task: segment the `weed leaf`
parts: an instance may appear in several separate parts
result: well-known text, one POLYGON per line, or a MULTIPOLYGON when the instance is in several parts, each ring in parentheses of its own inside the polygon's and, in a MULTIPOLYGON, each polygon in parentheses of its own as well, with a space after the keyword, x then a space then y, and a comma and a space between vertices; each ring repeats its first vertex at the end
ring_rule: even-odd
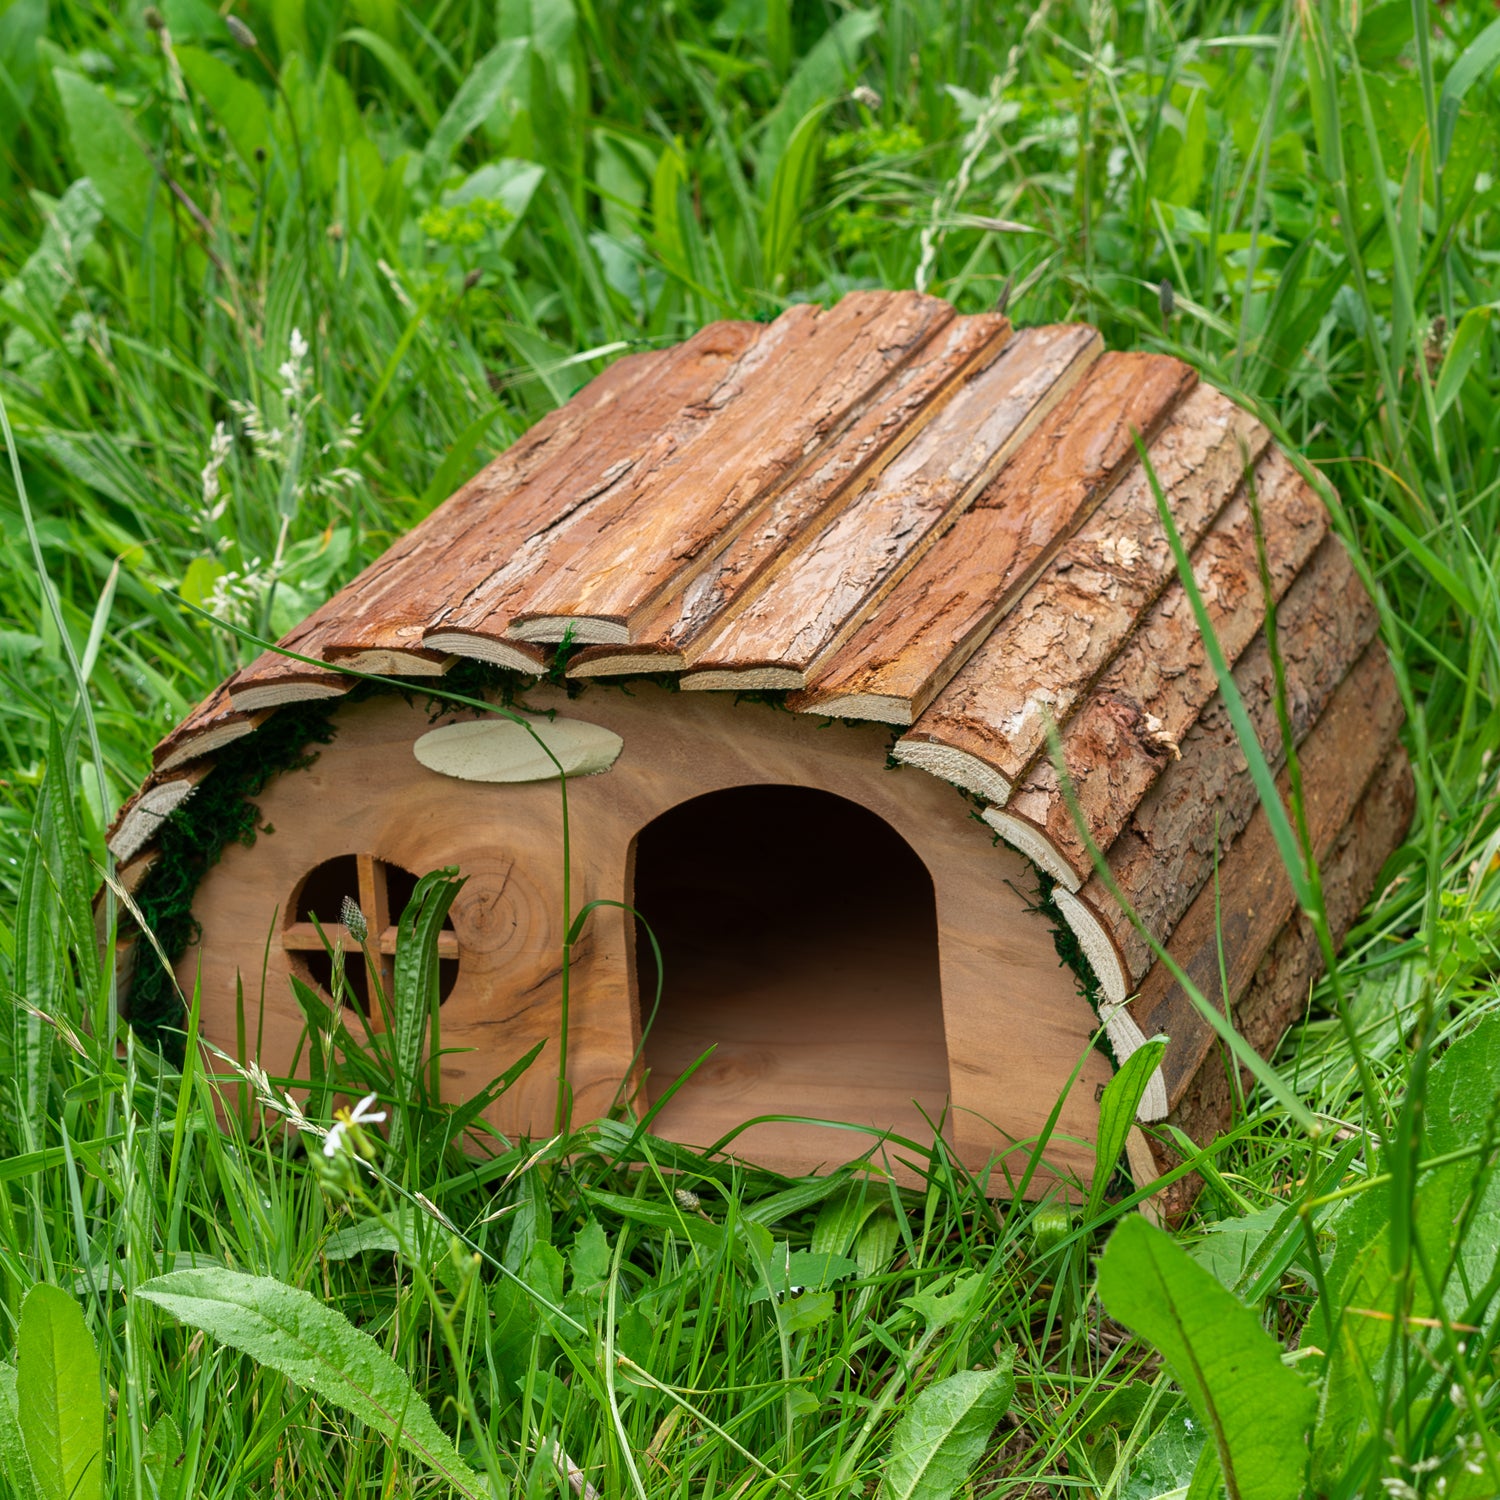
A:
POLYGON ((1440 166, 1445 164, 1451 147, 1462 101, 1472 86, 1500 63, 1500 20, 1496 20, 1476 37, 1453 64, 1445 78, 1438 105, 1438 160, 1440 166))
POLYGON ((1106 1086, 1101 1100, 1094 1172, 1086 1207, 1085 1221, 1095 1218, 1103 1206, 1105 1194, 1125 1146, 1142 1098, 1165 1053, 1167 1043, 1164 1038, 1154 1038, 1131 1054, 1106 1086))
POLYGON ((526 39, 514 38, 501 42, 475 64, 434 129, 424 152, 424 167, 434 178, 439 177, 460 144, 494 112, 509 88, 516 71, 530 54, 526 39))
POLYGON ((200 1329, 346 1411, 420 1460, 465 1496, 491 1500, 490 1486, 465 1464, 413 1388, 410 1378, 372 1338, 307 1292, 273 1279, 216 1268, 173 1272, 142 1284, 135 1295, 160 1307, 185 1324, 200 1329))
POLYGON ((161 1500, 174 1500, 182 1491, 182 1465, 184 1446, 180 1430, 172 1415, 163 1414, 151 1427, 146 1437, 142 1458, 146 1482, 145 1493, 161 1500))
POLYGON ((45 1500, 101 1500, 104 1420, 97 1350, 77 1301, 58 1288, 39 1283, 28 1292, 22 1305, 17 1342, 16 1394, 18 1419, 39 1495, 45 1500))
POLYGON ((16 1368, 9 1364, 0 1364, 0 1471, 18 1500, 41 1500, 27 1452, 19 1422, 16 1368))
POLYGON ((1214 1435, 1230 1500, 1277 1500, 1298 1493, 1308 1457, 1303 1440, 1312 1420, 1315 1395, 1297 1375, 1282 1365, 1277 1345, 1265 1334, 1255 1316, 1160 1230, 1138 1217, 1127 1220, 1111 1237, 1099 1267, 1099 1294, 1110 1314, 1160 1349, 1200 1418, 1214 1435))
POLYGON ((54 76, 75 160, 82 174, 93 180, 107 216, 128 233, 139 237, 144 232, 156 179, 150 158, 141 147, 128 119, 97 86, 66 68, 56 68, 54 76))
POLYGON ((1445 415, 1457 398, 1466 378, 1483 351, 1489 331, 1492 308, 1488 305, 1470 309, 1463 317, 1443 360, 1438 379, 1435 400, 1438 418, 1445 415))
POLYGON ((990 1371, 962 1371, 924 1389, 908 1406, 893 1435, 881 1493, 882 1500, 947 1500, 967 1481, 984 1452, 991 1433, 1008 1408, 1014 1391, 1013 1350, 1007 1350, 999 1366, 990 1371))

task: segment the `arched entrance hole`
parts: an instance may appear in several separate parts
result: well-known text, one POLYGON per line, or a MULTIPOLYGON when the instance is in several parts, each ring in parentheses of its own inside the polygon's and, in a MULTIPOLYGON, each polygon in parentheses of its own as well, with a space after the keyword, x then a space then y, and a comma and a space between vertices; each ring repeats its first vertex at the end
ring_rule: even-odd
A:
MULTIPOLYGON (((920 858, 890 824, 858 804, 814 788, 771 785, 739 787, 698 796, 658 816, 638 834, 633 851, 633 905, 654 932, 663 954, 663 999, 644 1048, 649 1097, 655 1102, 711 1045, 715 1050, 657 1117, 663 1135, 702 1146, 763 1113, 806 1115, 931 1140, 922 1111, 936 1121, 949 1092, 933 882, 920 858)), ((743 1136, 736 1149, 747 1158, 788 1171, 857 1156, 868 1144, 860 1137, 769 1123, 743 1136)), ((637 924, 634 964, 643 1025, 649 1021, 657 982, 650 940, 637 924)))

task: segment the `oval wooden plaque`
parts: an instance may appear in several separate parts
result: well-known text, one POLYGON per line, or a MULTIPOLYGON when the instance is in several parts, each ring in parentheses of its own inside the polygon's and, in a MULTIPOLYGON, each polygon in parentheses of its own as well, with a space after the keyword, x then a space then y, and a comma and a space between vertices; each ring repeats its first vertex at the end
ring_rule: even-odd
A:
POLYGON ((599 774, 610 769, 624 745, 620 736, 600 725, 569 719, 515 721, 495 718, 447 725, 421 736, 412 747, 416 759, 426 768, 452 778, 471 782, 520 783, 554 779, 558 774, 558 764, 569 777, 599 774))

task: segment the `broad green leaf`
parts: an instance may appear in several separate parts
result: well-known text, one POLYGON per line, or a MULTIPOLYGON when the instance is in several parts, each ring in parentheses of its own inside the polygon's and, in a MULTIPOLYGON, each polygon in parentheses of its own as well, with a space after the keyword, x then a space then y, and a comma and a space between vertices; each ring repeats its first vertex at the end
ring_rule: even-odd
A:
POLYGON ((327 1260, 347 1260, 364 1253, 408 1253, 416 1248, 416 1212, 409 1204, 396 1205, 389 1219, 367 1218, 345 1225, 329 1235, 320 1252, 327 1260))
POLYGON ((38 69, 38 40, 43 37, 47 24, 48 0, 15 0, 0 12, 0 65, 6 86, 0 86, 0 139, 14 139, 14 130, 34 96, 38 69))
POLYGON ((73 71, 57 68, 53 72, 74 157, 81 174, 89 178, 100 196, 105 214, 124 231, 138 238, 146 233, 148 214, 154 206, 154 222, 164 233, 170 217, 164 200, 151 204, 157 188, 154 167, 129 118, 98 87, 73 71))
POLYGON ((1009 1406, 1014 1390, 1014 1351, 1007 1349, 1000 1364, 990 1371, 963 1371, 930 1385, 908 1403, 894 1433, 880 1493, 881 1500, 948 1500, 969 1480, 995 1428, 1009 1406))
POLYGON ((511 216, 509 223, 493 233, 488 245, 493 251, 502 248, 520 223, 545 175, 545 169, 536 163, 511 159, 501 159, 480 167, 458 187, 442 194, 444 206, 457 206, 483 199, 500 203, 511 216))
POLYGON ((779 1297, 793 1293, 795 1289, 820 1292, 847 1278, 858 1275, 860 1268, 854 1260, 839 1255, 809 1251, 790 1251, 785 1241, 778 1243, 770 1258, 768 1275, 751 1295, 751 1302, 761 1302, 774 1295, 779 1297))
POLYGON ((922 1318, 928 1331, 951 1326, 966 1317, 984 1288, 985 1278, 979 1271, 960 1276, 952 1282, 948 1276, 939 1277, 936 1282, 909 1298, 903 1299, 903 1305, 909 1307, 922 1318), (950 1284, 952 1289, 944 1291, 950 1284))
POLYGON ((180 1430, 171 1414, 162 1414, 152 1426, 147 1435, 142 1456, 145 1482, 145 1494, 149 1500, 175 1500, 182 1492, 184 1445, 180 1430))
POLYGON ((801 233, 804 212, 816 180, 823 119, 828 107, 826 103, 815 106, 799 121, 780 157, 767 199, 762 226, 762 247, 766 278, 773 285, 786 269, 801 233))
POLYGON ((1313 1391, 1281 1363, 1279 1347, 1262 1329, 1254 1314, 1227 1292, 1164 1233, 1137 1216, 1124 1222, 1112 1235, 1099 1265, 1098 1293, 1110 1314, 1159 1348, 1197 1414, 1214 1435, 1226 1485, 1235 1500, 1284 1500, 1299 1493, 1307 1461, 1305 1438, 1316 1406, 1313 1391))
POLYGON ((836 1298, 832 1291, 805 1291, 789 1295, 778 1311, 779 1321, 783 1331, 788 1334, 806 1331, 831 1319, 836 1311, 836 1298))
POLYGON ((1203 1429, 1191 1416, 1174 1414, 1138 1449, 1130 1460, 1130 1476, 1120 1493, 1119 1500, 1183 1500, 1204 1446, 1205 1434, 1203 1429))
POLYGON ((888 1270, 900 1237, 900 1224, 888 1207, 883 1207, 866 1225, 859 1235, 854 1248, 854 1257, 862 1277, 869 1277, 888 1270))
POLYGON ((1130 1129, 1134 1126, 1141 1101, 1164 1055, 1167 1044, 1165 1038, 1154 1038, 1129 1055, 1105 1088, 1100 1103, 1094 1170, 1084 1216, 1085 1221, 1095 1218, 1103 1207, 1106 1191, 1125 1148, 1130 1129))
POLYGON ((17 274, 0 290, 0 298, 12 313, 33 321, 40 311, 54 312, 76 279, 76 264, 93 239, 104 210, 101 199, 91 180, 84 176, 70 185, 47 215, 47 224, 36 248, 28 257, 17 274))
MULTIPOLYGON (((397 1086, 415 1093, 424 1040, 429 1040, 433 1059, 438 1056, 440 1039, 437 1034, 440 978, 438 938, 449 909, 463 883, 453 868, 432 872, 421 879, 399 919, 394 974, 394 1064, 397 1086)), ((404 1114, 399 1108, 393 1114, 389 1143, 392 1154, 399 1152, 404 1136, 404 1114)))
POLYGON ((187 81, 217 118, 235 151, 247 169, 253 169, 255 150, 270 146, 272 116, 259 89, 227 63, 199 47, 182 46, 177 49, 178 60, 187 81))
POLYGON ((1301 1227, 1285 1205, 1273 1203, 1261 1209, 1210 1225, 1203 1239, 1187 1249, 1191 1258, 1209 1272, 1227 1290, 1239 1294, 1248 1290, 1243 1283, 1256 1269, 1266 1243, 1279 1227, 1301 1239, 1301 1227))
POLYGON ((792 136, 809 113, 844 90, 849 77, 857 70, 862 45, 879 29, 880 19, 876 11, 851 10, 834 23, 808 52, 789 79, 778 105, 768 119, 756 159, 756 181, 763 193, 775 179, 777 168, 792 136))
MULTIPOLYGON (((1491 1012, 1475 1028, 1452 1043, 1434 1065, 1428 1080, 1426 1154, 1433 1157, 1473 1146, 1495 1128, 1500 1107, 1500 1017, 1491 1012)), ((1471 1216, 1471 1225, 1460 1247, 1458 1270, 1467 1289, 1481 1287, 1500 1258, 1500 1171, 1475 1158, 1455 1163, 1441 1173, 1452 1178, 1451 1197, 1458 1210, 1471 1216), (1471 1206, 1465 1202, 1473 1195, 1476 1200, 1471 1206)), ((1456 1288, 1448 1303, 1457 1318, 1466 1319, 1463 1292, 1456 1288)), ((1436 1251, 1446 1249, 1446 1238, 1439 1229, 1436 1251)))
POLYGON ((307 1292, 271 1278, 245 1274, 224 1268, 172 1272, 141 1285, 135 1295, 251 1357, 358 1419, 426 1465, 461 1494, 476 1500, 493 1500, 490 1486, 464 1463, 403 1371, 371 1337, 307 1292))
POLYGON ((43 1500, 100 1500, 103 1490, 104 1411, 97 1351, 78 1302, 59 1288, 39 1283, 28 1292, 22 1305, 17 1339, 16 1388, 18 1418, 38 1491, 43 1500))
POLYGON ((592 1292, 607 1282, 611 1265, 611 1253, 607 1236, 597 1220, 589 1218, 576 1235, 567 1257, 571 1274, 571 1287, 574 1292, 592 1292))
POLYGON ((311 58, 312 48, 307 29, 306 0, 271 0, 270 7, 273 31, 283 64, 292 56, 311 58))
POLYGON ((500 43, 476 63, 433 130, 424 152, 424 169, 435 178, 440 176, 460 144, 490 117, 510 86, 515 74, 529 56, 529 43, 519 38, 500 43))
POLYGON ((1500 64, 1500 19, 1486 27, 1455 61, 1445 78, 1438 104, 1437 142, 1439 166, 1445 164, 1451 148, 1462 101, 1474 84, 1500 64))
POLYGON ((687 269, 688 260, 683 234, 682 195, 687 183, 687 170, 681 153, 675 144, 666 147, 658 158, 651 183, 652 225, 657 253, 667 268, 684 274, 687 269))
POLYGON ((19 1422, 16 1369, 12 1364, 0 1364, 0 1472, 18 1500, 41 1500, 19 1422))
POLYGON ((866 1186, 849 1187, 827 1199, 819 1213, 810 1238, 810 1249, 815 1253, 837 1255, 847 1254, 858 1238, 866 1221, 884 1205, 866 1186))
POLYGON ((1488 339, 1492 307, 1487 305, 1470 309, 1461 320, 1445 355, 1439 374, 1435 396, 1438 418, 1443 417, 1457 399, 1466 378, 1483 352, 1488 339))

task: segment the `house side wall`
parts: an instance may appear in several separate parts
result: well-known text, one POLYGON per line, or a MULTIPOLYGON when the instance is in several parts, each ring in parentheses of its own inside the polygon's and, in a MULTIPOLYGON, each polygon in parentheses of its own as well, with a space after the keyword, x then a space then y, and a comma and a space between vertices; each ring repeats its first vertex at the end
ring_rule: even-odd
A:
MULTIPOLYGON (((557 783, 485 784, 452 780, 417 763, 411 745, 438 724, 422 708, 385 696, 340 710, 338 735, 310 769, 281 777, 258 798, 268 831, 249 849, 233 846, 203 880, 195 907, 204 935, 178 966, 188 988, 201 968, 204 1034, 227 1052, 237 1047, 236 985, 244 985, 246 1035, 272 1073, 290 1071, 302 1022, 287 982, 290 964, 278 937, 287 905, 307 871, 337 855, 365 852, 418 874, 451 863, 469 878, 451 910, 461 955, 458 983, 442 1009, 443 1085, 452 1098, 471 1095, 537 1042, 547 1043, 539 1060, 492 1112, 496 1126, 512 1134, 548 1134, 554 1111, 564 907, 562 798, 557 783)), ((765 706, 635 684, 628 692, 598 687, 573 700, 551 688, 528 694, 528 705, 609 728, 624 745, 611 771, 569 780, 567 791, 572 857, 570 905, 627 899, 632 840, 657 815, 697 795, 741 785, 786 784, 819 788, 857 802, 888 822, 915 850, 934 880, 953 1109, 947 1134, 964 1160, 976 1168, 1036 1130, 1086 1052, 1097 1021, 1056 954, 1050 924, 1034 910, 1035 875, 1021 857, 999 846, 956 791, 913 768, 887 769, 888 732, 877 726, 830 725, 765 706)), ((632 957, 633 923, 619 907, 593 912, 572 955, 569 1070, 578 1120, 606 1112, 629 1073, 640 1041, 632 957)), ((1064 1107, 1049 1160, 1087 1179, 1096 1117, 1095 1091, 1109 1076, 1108 1062, 1090 1054, 1064 1107)), ((815 1150, 802 1169, 856 1152, 858 1137, 815 1150)), ((796 1170, 797 1160, 767 1162, 796 1170)))

